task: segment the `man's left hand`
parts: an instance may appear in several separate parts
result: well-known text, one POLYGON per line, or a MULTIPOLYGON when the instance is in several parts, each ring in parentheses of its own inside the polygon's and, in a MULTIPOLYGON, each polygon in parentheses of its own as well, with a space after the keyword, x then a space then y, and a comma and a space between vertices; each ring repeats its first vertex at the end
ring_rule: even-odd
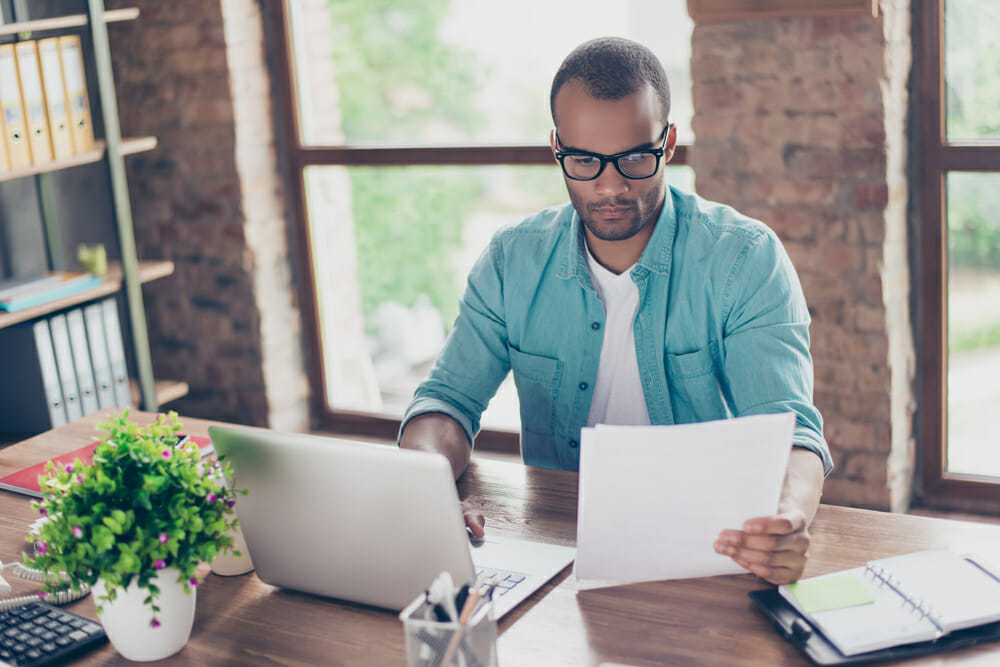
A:
POLYGON ((771 517, 752 518, 743 523, 742 530, 722 530, 714 545, 715 552, 731 557, 736 563, 769 582, 780 585, 797 581, 801 576, 807 560, 806 553, 810 543, 806 516, 801 510, 793 510, 771 517))

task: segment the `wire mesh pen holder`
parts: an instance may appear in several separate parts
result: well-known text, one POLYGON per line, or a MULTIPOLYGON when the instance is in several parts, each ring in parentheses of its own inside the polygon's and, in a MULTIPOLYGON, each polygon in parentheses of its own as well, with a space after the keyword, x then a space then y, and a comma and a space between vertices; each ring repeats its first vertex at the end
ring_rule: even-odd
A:
POLYGON ((497 626, 492 603, 487 599, 477 608, 464 626, 458 622, 441 622, 427 613, 425 596, 421 595, 399 614, 399 618, 403 621, 408 667, 497 667, 496 637, 497 626))

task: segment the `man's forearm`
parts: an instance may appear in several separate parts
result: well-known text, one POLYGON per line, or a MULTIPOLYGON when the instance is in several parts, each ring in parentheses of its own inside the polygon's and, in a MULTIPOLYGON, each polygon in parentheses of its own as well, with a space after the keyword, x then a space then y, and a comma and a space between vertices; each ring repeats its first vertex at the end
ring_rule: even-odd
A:
POLYGON ((811 523, 819 506, 824 478, 822 461, 814 452, 798 447, 793 447, 790 455, 783 487, 779 509, 779 514, 797 509, 804 513, 807 523, 811 523))
POLYGON ((457 421, 442 413, 428 413, 419 415, 408 422, 400 437, 399 447, 443 454, 450 462, 455 480, 464 472, 469 463, 471 447, 465 431, 457 421))

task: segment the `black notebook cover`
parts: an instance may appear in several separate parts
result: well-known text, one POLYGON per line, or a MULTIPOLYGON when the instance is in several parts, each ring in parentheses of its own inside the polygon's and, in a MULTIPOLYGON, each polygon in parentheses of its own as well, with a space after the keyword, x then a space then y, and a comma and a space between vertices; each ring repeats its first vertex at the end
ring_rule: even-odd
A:
POLYGON ((797 647, 817 665, 851 665, 911 658, 1000 639, 1000 622, 992 623, 951 633, 933 642, 923 642, 903 645, 846 657, 820 633, 781 596, 776 588, 749 592, 749 596, 763 614, 768 617, 778 632, 788 641, 797 647))

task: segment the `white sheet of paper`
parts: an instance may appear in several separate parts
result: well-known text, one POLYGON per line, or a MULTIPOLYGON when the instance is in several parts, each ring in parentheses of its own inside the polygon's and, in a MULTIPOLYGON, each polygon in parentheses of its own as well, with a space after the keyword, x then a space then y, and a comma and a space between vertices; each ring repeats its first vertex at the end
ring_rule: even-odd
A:
POLYGON ((712 547, 721 529, 739 529, 747 518, 775 515, 794 435, 795 415, 790 412, 692 424, 664 426, 599 426, 582 430, 579 484, 576 578, 582 582, 603 585, 745 572, 728 557, 717 554, 712 547))

